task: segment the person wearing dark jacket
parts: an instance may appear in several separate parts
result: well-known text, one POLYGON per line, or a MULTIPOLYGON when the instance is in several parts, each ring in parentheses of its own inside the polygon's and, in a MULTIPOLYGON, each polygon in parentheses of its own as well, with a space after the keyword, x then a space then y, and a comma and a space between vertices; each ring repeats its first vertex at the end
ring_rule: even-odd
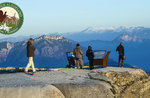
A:
POLYGON ((94 55, 93 51, 91 46, 88 46, 88 50, 86 52, 86 56, 88 57, 90 68, 90 70, 94 69, 93 61, 94 55))
POLYGON ((76 47, 73 52, 75 56, 77 64, 77 68, 80 69, 81 68, 82 69, 84 65, 83 60, 83 53, 80 47, 80 44, 77 44, 76 47))
POLYGON ((124 54, 124 49, 122 41, 118 47, 117 47, 116 51, 120 52, 119 53, 119 60, 118 65, 120 68, 120 61, 122 61, 122 64, 121 64, 123 68, 124 64, 124 57, 125 59, 124 54))
POLYGON ((27 56, 29 59, 29 61, 25 69, 25 73, 29 73, 28 70, 30 67, 31 65, 32 67, 33 72, 36 72, 36 69, 35 71, 33 60, 35 48, 33 44, 33 39, 31 37, 27 43, 27 56))

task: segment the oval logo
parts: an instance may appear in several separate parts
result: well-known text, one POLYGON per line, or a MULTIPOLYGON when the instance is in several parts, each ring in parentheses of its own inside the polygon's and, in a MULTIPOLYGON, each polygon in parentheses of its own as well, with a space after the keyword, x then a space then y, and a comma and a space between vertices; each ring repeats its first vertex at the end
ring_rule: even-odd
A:
POLYGON ((8 2, 3 2, 5 3, 1 3, 0 6, 0 33, 5 34, 12 34, 18 31, 21 27, 23 23, 23 15, 22 11, 16 4, 8 2))

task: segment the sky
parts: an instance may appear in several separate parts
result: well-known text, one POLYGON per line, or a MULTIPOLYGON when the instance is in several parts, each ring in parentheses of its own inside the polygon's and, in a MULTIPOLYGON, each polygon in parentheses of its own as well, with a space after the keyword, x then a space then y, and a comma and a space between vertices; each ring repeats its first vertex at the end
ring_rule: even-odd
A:
POLYGON ((11 35, 6 35, 0 34, 0 38, 10 37, 15 36, 22 36, 27 35, 53 33, 57 32, 61 33, 70 32, 76 32, 81 31, 89 27, 101 27, 120 26, 124 26, 128 27, 133 26, 137 26, 150 27, 150 0, 0 0, 0 3, 7 2, 11 2, 16 4, 22 9, 24 16, 24 21, 23 25, 19 31, 11 35))

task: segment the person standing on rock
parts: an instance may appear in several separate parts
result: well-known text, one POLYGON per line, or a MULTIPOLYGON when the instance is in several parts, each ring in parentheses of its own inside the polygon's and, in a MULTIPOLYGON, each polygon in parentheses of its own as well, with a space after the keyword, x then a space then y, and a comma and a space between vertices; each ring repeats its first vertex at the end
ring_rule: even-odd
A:
POLYGON ((30 67, 31 65, 32 67, 33 72, 36 72, 36 69, 35 71, 33 60, 35 48, 33 44, 33 39, 31 37, 27 43, 27 56, 29 59, 29 61, 25 69, 25 73, 29 73, 28 70, 30 67))
POLYGON ((93 51, 91 46, 88 46, 88 50, 86 52, 86 56, 88 57, 90 68, 90 70, 94 69, 93 61, 94 55, 93 51))
POLYGON ((82 69, 84 65, 83 62, 83 53, 80 47, 80 44, 77 44, 75 50, 74 48, 74 52, 73 52, 75 56, 77 64, 77 68, 80 69, 81 68, 82 69))
POLYGON ((123 63, 121 64, 123 68, 124 64, 125 57, 124 54, 124 49, 122 41, 118 47, 117 47, 116 51, 120 52, 119 53, 119 60, 118 65, 120 68, 120 61, 123 63))

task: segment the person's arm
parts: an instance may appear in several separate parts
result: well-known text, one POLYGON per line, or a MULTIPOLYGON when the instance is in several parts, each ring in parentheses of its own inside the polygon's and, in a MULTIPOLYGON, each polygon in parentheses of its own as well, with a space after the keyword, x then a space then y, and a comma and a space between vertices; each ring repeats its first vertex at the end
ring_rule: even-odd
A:
POLYGON ((33 46, 33 47, 34 52, 36 48, 33 46))
POLYGON ((88 58, 88 51, 86 51, 86 55, 88 58))
POLYGON ((92 50, 92 56, 94 59, 94 52, 92 50))
POLYGON ((29 50, 29 46, 27 44, 26 50, 27 48, 27 52, 29 50))
POLYGON ((119 51, 119 45, 116 49, 116 51, 119 51))
POLYGON ((83 53, 81 49, 80 50, 80 54, 83 55, 83 53))

